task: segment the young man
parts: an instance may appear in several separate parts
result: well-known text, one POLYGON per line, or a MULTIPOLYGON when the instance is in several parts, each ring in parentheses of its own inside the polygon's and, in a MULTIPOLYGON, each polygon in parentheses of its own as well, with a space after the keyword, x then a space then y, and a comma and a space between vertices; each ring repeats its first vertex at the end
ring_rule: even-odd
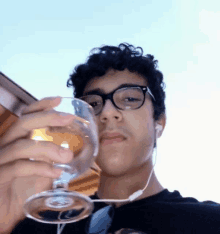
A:
MULTIPOLYGON (((178 191, 170 192, 159 183, 153 170, 153 153, 156 148, 156 139, 161 136, 166 124, 165 103, 165 94, 163 90, 163 74, 156 69, 156 62, 151 55, 143 56, 142 49, 125 44, 121 44, 117 47, 105 46, 95 50, 86 63, 81 65, 76 68, 67 83, 68 87, 73 85, 75 89, 75 96, 88 102, 93 106, 99 131, 100 147, 96 162, 101 170, 100 185, 96 194, 89 196, 93 199, 108 199, 112 200, 126 199, 138 190, 143 190, 142 194, 133 201, 122 202, 95 202, 95 208, 91 216, 76 223, 67 224, 64 228, 62 233, 143 233, 147 234, 154 233, 220 233, 220 205, 213 202, 199 202, 193 198, 183 198, 178 191)), ((51 185, 52 178, 56 178, 59 174, 53 174, 52 165, 47 161, 66 162, 71 160, 71 153, 61 158, 58 153, 58 147, 48 142, 41 143, 37 146, 30 140, 25 139, 31 129, 56 125, 62 126, 71 120, 72 116, 62 117, 50 109, 59 104, 60 98, 50 100, 44 99, 28 107, 19 122, 12 126, 1 141, 0 176, 0 200, 2 214, 0 218, 2 233, 24 233, 28 231, 34 233, 56 233, 56 225, 43 224, 25 218, 22 212, 22 207, 26 198, 35 193, 48 189, 51 185), (39 157, 40 153, 44 152, 45 162, 27 161, 30 156, 27 152, 34 152, 33 157, 39 157), (47 181, 44 177, 48 177, 47 181)))

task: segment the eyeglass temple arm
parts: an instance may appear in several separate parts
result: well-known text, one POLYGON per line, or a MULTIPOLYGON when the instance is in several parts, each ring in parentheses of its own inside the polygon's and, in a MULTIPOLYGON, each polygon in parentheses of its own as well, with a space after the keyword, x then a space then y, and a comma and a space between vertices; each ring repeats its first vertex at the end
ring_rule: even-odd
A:
POLYGON ((154 101, 156 101, 153 95, 148 87, 147 86, 147 90, 152 97, 153 97, 154 101))

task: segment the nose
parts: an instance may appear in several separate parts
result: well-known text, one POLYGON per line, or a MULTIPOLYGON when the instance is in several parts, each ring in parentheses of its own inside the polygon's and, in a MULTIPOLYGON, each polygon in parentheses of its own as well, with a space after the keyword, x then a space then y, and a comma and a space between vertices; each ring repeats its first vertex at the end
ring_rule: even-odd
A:
POLYGON ((113 104, 109 98, 107 101, 106 99, 105 105, 104 105, 100 115, 100 118, 101 122, 104 122, 111 119, 117 119, 119 122, 122 118, 121 110, 117 109, 113 104))

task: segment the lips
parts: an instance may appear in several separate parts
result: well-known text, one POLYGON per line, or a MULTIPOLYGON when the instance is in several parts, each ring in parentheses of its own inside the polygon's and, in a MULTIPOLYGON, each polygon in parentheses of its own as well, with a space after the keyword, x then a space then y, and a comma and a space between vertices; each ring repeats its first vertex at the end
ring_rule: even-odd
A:
POLYGON ((106 132, 102 134, 100 139, 100 143, 103 145, 105 145, 119 143, 125 140, 127 138, 124 135, 118 132, 106 132))
POLYGON ((103 139, 102 144, 103 146, 111 144, 119 143, 123 141, 124 139, 117 137, 118 138, 107 139, 103 139))

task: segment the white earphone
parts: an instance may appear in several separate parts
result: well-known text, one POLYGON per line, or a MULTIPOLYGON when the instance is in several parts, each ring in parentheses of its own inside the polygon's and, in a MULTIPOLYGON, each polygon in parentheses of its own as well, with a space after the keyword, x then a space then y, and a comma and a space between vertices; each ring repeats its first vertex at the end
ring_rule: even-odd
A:
POLYGON ((155 128, 156 132, 156 137, 158 138, 160 134, 160 132, 161 132, 163 128, 162 125, 157 124, 155 128))

